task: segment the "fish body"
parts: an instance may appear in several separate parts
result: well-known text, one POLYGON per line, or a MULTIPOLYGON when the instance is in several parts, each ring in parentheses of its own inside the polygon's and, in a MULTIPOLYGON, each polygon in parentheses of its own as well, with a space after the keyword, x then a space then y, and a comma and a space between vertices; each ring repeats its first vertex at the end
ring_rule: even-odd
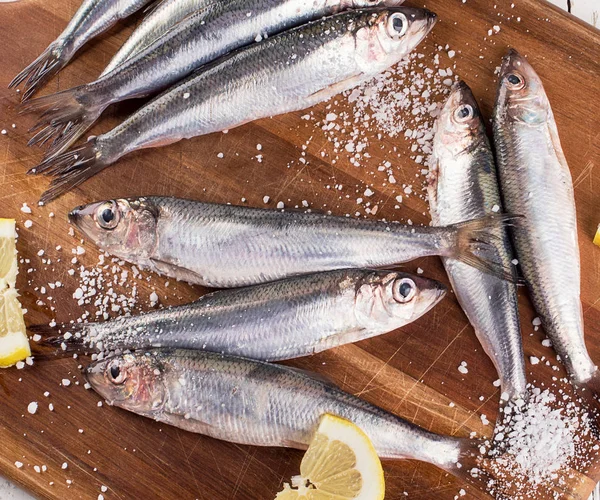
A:
POLYGON ((131 35, 111 60, 104 70, 101 76, 106 75, 126 61, 134 57, 163 36, 167 32, 188 16, 201 9, 215 2, 215 0, 162 0, 152 11, 148 13, 141 24, 135 29, 131 35))
MULTIPOLYGON (((49 151, 49 156, 62 152, 74 143, 97 119, 109 105, 129 99, 151 95, 174 84, 200 67, 234 50, 282 31, 337 12, 346 2, 322 0, 255 0, 250 3, 246 0, 210 1, 174 26, 133 58, 94 82, 31 101, 25 106, 25 110, 42 112, 42 119, 34 128, 41 128, 29 144, 46 142, 54 138, 49 151)), ((352 0, 357 4, 400 4, 399 0, 352 0)))
POLYGON ((191 304, 159 310, 137 316, 119 318, 108 322, 66 325, 67 337, 60 337, 53 342, 68 345, 74 340, 107 352, 118 350, 160 347, 198 349, 268 361, 296 358, 392 331, 414 321, 435 306, 445 296, 445 287, 436 281, 403 273, 371 270, 342 270, 305 276, 239 289, 218 291, 204 296, 191 304))
POLYGON ((84 0, 82 4, 60 36, 32 63, 19 74, 8 87, 14 87, 26 80, 23 100, 27 99, 68 63, 77 51, 91 39, 106 31, 118 21, 129 16, 149 2, 149 0, 84 0))
MULTIPOLYGON (((437 121, 433 147, 433 165, 430 170, 428 187, 431 215, 435 225, 448 225, 502 211, 502 204, 493 154, 486 134, 485 127, 475 99, 468 86, 461 81, 453 88, 437 121)), ((526 378, 516 288, 515 284, 484 273, 453 258, 444 258, 443 261, 458 300, 473 327, 484 349, 495 365, 502 384, 503 400, 523 397, 526 393, 526 378)), ((495 231, 495 237, 482 255, 509 269, 513 259, 509 235, 503 228, 495 231)))
POLYGON ((334 385, 291 367, 205 352, 178 350, 153 350, 147 353, 138 353, 116 356, 91 364, 86 371, 86 377, 93 388, 111 404, 144 416, 194 432, 237 443, 260 446, 307 448, 322 416, 327 413, 340 416, 354 422, 368 435, 381 458, 409 458, 429 462, 456 474, 467 474, 467 463, 476 452, 477 441, 442 436, 427 431, 339 389, 334 385))
POLYGON ((162 146, 185 139, 233 128, 254 120, 307 108, 355 86, 393 65, 413 50, 435 24, 435 15, 427 10, 398 7, 394 8, 354 10, 334 15, 279 34, 247 47, 206 66, 153 100, 117 127, 77 148, 47 159, 31 172, 53 174, 57 177, 42 199, 48 201, 77 185, 123 156, 140 149, 162 146))
POLYGON ((503 60, 494 114, 494 134, 500 181, 506 209, 524 216, 523 223, 512 235, 520 267, 527 284, 534 307, 539 315, 544 329, 575 383, 586 384, 598 379, 598 371, 587 351, 584 340, 583 317, 580 296, 580 257, 578 244, 576 212, 571 174, 562 150, 552 110, 540 79, 528 61, 512 49, 503 60))
POLYGON ((224 288, 243 286, 276 280, 291 276, 348 268, 382 268, 430 255, 452 255, 487 271, 504 275, 504 270, 474 255, 475 250, 485 245, 489 227, 505 224, 501 217, 485 218, 448 227, 418 227, 380 221, 363 220, 312 213, 290 212, 205 203, 182 199, 159 197, 102 201, 74 209, 69 216, 70 221, 105 251, 142 267, 185 281, 211 287, 224 288))

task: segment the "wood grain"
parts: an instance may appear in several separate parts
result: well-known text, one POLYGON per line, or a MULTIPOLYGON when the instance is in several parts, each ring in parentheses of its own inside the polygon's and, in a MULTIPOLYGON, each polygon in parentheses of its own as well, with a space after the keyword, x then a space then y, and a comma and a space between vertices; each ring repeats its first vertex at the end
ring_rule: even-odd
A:
MULTIPOLYGON (((263 196, 269 195, 271 208, 280 200, 293 207, 304 200, 338 214, 355 213, 357 196, 368 186, 375 192, 372 203, 378 205, 377 217, 428 224, 426 201, 418 196, 406 197, 400 210, 394 208, 402 183, 420 184, 415 178, 421 167, 410 160, 410 144, 402 138, 371 138, 371 163, 358 169, 343 155, 332 165, 332 145, 322 133, 296 113, 253 123, 229 132, 178 143, 169 147, 131 155, 49 206, 38 208, 36 202, 48 181, 24 173, 41 158, 38 150, 25 147, 33 117, 17 115, 17 95, 6 88, 12 77, 34 58, 59 34, 78 7, 78 0, 25 0, 0 6, 0 127, 9 133, 0 136, 0 217, 16 217, 20 229, 19 252, 32 263, 22 265, 19 283, 29 324, 76 319, 83 311, 71 297, 78 284, 67 272, 78 237, 69 237, 66 214, 73 206, 99 199, 150 194, 190 197, 205 201, 240 203, 243 197, 248 205, 263 206, 263 196), (394 146, 400 151, 392 160, 398 184, 392 186, 376 168, 394 146), (52 291, 53 303, 38 288, 60 279, 66 286, 52 291), (53 263, 44 265, 37 253, 42 248, 53 263), (18 210, 25 201, 35 212, 29 216, 18 210), (263 162, 255 160, 257 143, 262 144, 263 162), (326 187, 343 183, 342 193, 326 187), (34 221, 31 230, 23 227, 25 219, 34 221), (305 164, 298 162, 305 144, 305 164)), ((298 470, 301 452, 239 446, 180 431, 107 406, 97 407, 98 396, 84 389, 77 360, 65 359, 1 372, 0 435, 0 472, 43 498, 96 498, 106 484, 105 499, 269 499, 298 470), (30 401, 39 401, 38 414, 31 415, 25 410, 30 401), (47 465, 47 472, 35 473, 33 465, 47 465), (75 382, 68 387, 60 386, 65 377, 75 382)), ((527 55, 544 82, 554 109, 564 150, 574 177, 582 258, 582 295, 588 347, 594 360, 600 361, 600 251, 591 241, 600 219, 600 115, 597 111, 600 88, 600 33, 540 0, 487 1, 483 0, 429 0, 425 6, 438 13, 440 21, 419 51, 431 58, 435 45, 448 46, 457 52, 455 72, 469 83, 489 117, 495 94, 494 70, 509 45, 527 55), (490 37, 487 33, 496 24, 501 32, 490 37)), ((481 423, 480 414, 495 421, 499 394, 492 382, 498 377, 452 295, 426 317, 391 334, 296 361, 290 364, 323 372, 347 390, 436 432, 467 437, 472 430, 490 436, 492 428, 481 423), (456 370, 461 361, 467 361, 469 373, 464 375, 456 370)), ((471 499, 488 497, 431 465, 409 461, 385 462, 387 498, 451 499, 464 487, 471 499)), ((133 18, 88 45, 43 91, 49 93, 95 79, 140 18, 133 18)), ((154 288, 164 304, 180 303, 196 298, 205 291, 178 282, 165 287, 166 280, 153 276, 138 283, 142 304, 154 288)), ((543 334, 532 329, 533 312, 523 290, 520 298, 526 356, 554 358, 552 350, 541 345, 543 334)), ((91 133, 106 132, 138 105, 128 103, 109 111, 91 133)), ((427 275, 447 282, 438 259, 422 259, 406 266, 408 270, 424 269, 427 275)), ((576 473, 571 490, 560 492, 566 498, 586 498, 594 481, 576 473)), ((530 380, 548 384, 556 373, 542 363, 535 366, 527 363, 530 380)), ((78 259, 87 267, 97 262, 97 253, 91 244, 84 244, 87 252, 78 259)), ((326 116, 326 103, 312 110, 317 118, 326 116)))

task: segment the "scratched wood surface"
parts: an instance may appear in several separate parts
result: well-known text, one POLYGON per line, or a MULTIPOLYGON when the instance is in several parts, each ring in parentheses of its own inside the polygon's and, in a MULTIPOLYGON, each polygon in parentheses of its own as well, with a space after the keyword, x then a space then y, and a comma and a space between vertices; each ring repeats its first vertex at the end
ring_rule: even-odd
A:
MULTIPOLYGON (((191 197, 206 201, 264 206, 263 196, 270 196, 269 207, 281 200, 291 207, 307 199, 316 209, 325 206, 337 215, 356 212, 356 198, 368 185, 375 193, 369 201, 378 207, 377 218, 428 223, 426 202, 419 196, 406 197, 400 209, 393 208, 403 183, 420 184, 415 178, 421 167, 409 158, 410 143, 401 138, 372 138, 369 164, 357 169, 344 154, 332 165, 332 146, 326 136, 296 113, 250 124, 235 130, 129 156, 73 192, 44 208, 35 206, 47 180, 24 175, 40 158, 39 151, 25 147, 33 118, 16 114, 17 94, 6 89, 9 81, 59 34, 78 7, 78 0, 23 0, 15 4, 0 4, 0 128, 8 131, 0 137, 0 217, 15 217, 19 223, 19 254, 32 262, 22 265, 19 283, 29 324, 73 319, 83 312, 71 297, 79 282, 66 273, 71 267, 71 249, 82 242, 68 235, 67 211, 76 205, 98 199, 153 194, 191 197), (402 156, 392 158, 397 184, 390 184, 376 168, 394 145, 402 156), (40 287, 60 279, 65 286, 42 295, 40 287), (19 211, 25 201, 34 209, 31 215, 19 211), (338 184, 348 187, 340 193, 326 187, 338 184), (259 142, 264 161, 255 160, 259 142), (29 230, 22 225, 28 219, 34 222, 29 230), (298 162, 306 143, 304 163, 298 162)), ((106 485, 105 498, 268 499, 298 470, 301 453, 293 450, 252 448, 221 442, 161 425, 115 408, 96 406, 100 398, 84 388, 77 361, 64 359, 0 373, 0 471, 41 498, 95 498, 106 485), (30 416, 26 409, 31 400, 40 403, 38 413, 30 416), (47 465, 46 472, 35 473, 34 465, 47 465), (60 387, 66 377, 74 382, 68 387, 60 387)), ((426 6, 438 13, 440 21, 419 51, 431 59, 434 46, 448 44, 455 52, 456 72, 471 85, 488 117, 493 103, 495 88, 494 70, 508 46, 516 47, 529 58, 545 82, 574 179, 582 257, 582 295, 588 346, 594 359, 600 361, 600 249, 591 244, 600 217, 600 115, 597 110, 600 93, 600 33, 540 0, 498 0, 496 5, 486 0, 429 0, 426 6), (496 24, 501 31, 489 38, 487 32, 496 24)), ((430 314, 400 331, 290 363, 324 373, 345 389, 436 432, 468 437, 471 431, 490 436, 492 428, 481 423, 482 412, 492 423, 496 417, 499 392, 492 382, 498 378, 452 294, 430 314), (467 361, 468 375, 456 370, 461 361, 467 361)), ((410 461, 384 462, 388 498, 451 499, 464 487, 472 499, 488 497, 431 465, 410 461)), ((45 94, 93 80, 139 21, 136 16, 86 46, 69 66, 44 89, 45 94)), ((164 304, 183 303, 206 291, 176 282, 165 288, 165 279, 152 276, 138 283, 142 305, 154 288, 164 304)), ((521 304, 526 356, 554 358, 552 350, 542 346, 543 332, 534 332, 531 322, 535 316, 522 289, 521 304)), ((105 132, 135 108, 136 102, 110 110, 91 133, 105 132)), ((405 266, 412 271, 422 267, 427 275, 447 282, 438 259, 424 259, 405 266)), ((594 483, 589 477, 575 473, 574 488, 565 497, 586 498, 594 483)), ((528 361, 528 373, 539 385, 557 374, 542 363, 533 367, 528 361)), ((99 257, 92 244, 84 243, 86 253, 78 258, 81 265, 92 266, 99 257)), ((323 118, 327 112, 324 104, 313 110, 316 118, 323 118)))

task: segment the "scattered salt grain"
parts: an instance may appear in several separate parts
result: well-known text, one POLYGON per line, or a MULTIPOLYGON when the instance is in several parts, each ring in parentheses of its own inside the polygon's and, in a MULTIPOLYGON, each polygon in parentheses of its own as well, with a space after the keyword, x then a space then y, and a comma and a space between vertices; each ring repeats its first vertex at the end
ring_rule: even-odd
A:
POLYGON ((22 210, 20 211, 27 214, 31 214, 32 212, 31 208, 26 204, 28 203, 23 203, 23 204, 20 210, 22 210))
POLYGON ((550 339, 546 339, 542 340, 542 345, 545 347, 551 347, 552 345, 552 343, 550 339))
POLYGON ((24 464, 23 463, 19 461, 15 461, 15 466, 19 469, 21 469, 22 468, 24 464))
POLYGON ((184 93, 183 97, 184 99, 188 99, 190 97, 190 93, 189 92, 185 92, 187 93, 184 93))
POLYGON ((64 380, 63 378, 61 382, 62 386, 67 387, 71 385, 71 381, 70 380, 65 378, 64 380))
POLYGON ((467 374, 468 372, 467 363, 464 361, 462 361, 460 365, 458 367, 458 371, 463 374, 467 374))
POLYGON ((38 408, 38 403, 36 402, 30 402, 27 407, 27 409, 28 413, 32 414, 32 415, 36 413, 38 408))
POLYGON ((282 201, 279 201, 276 206, 278 210, 279 209, 283 209, 285 205, 284 204, 282 201))
POLYGON ((534 356, 530 356, 530 362, 532 365, 536 365, 539 364, 540 361, 539 358, 538 358, 534 356))
POLYGON ((26 220, 24 223, 24 227, 29 229, 30 228, 32 227, 33 223, 31 220, 26 220))
POLYGON ((68 463, 66 462, 64 462, 61 467, 61 469, 66 470, 68 467, 68 463))
POLYGON ((264 204, 268 204, 270 200, 270 197, 266 195, 263 198, 263 202, 264 204))
POLYGON ((103 493, 107 492, 108 488, 107 486, 103 485, 101 486, 101 490, 103 493))

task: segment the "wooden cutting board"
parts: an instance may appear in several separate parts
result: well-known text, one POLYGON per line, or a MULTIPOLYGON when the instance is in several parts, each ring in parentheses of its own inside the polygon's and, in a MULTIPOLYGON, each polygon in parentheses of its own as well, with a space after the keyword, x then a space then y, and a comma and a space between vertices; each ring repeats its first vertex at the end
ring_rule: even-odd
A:
MULTIPOLYGON (((18 282, 29 324, 66 321, 81 316, 83 310, 72 297, 79 281, 66 272, 73 267, 71 250, 82 242, 68 234, 67 211, 77 205, 99 199, 152 194, 188 197, 211 202, 227 202, 274 208, 279 200, 291 208, 306 199, 312 207, 330 209, 335 215, 365 211, 355 201, 368 186, 372 190, 371 207, 378 206, 377 217, 428 224, 427 206, 421 195, 406 196, 401 185, 412 184, 418 192, 423 177, 416 177, 422 167, 410 159, 410 142, 401 137, 377 139, 373 130, 369 148, 372 159, 357 169, 344 153, 333 163, 332 145, 320 129, 302 118, 302 112, 256 122, 231 131, 131 155, 46 208, 35 205, 48 181, 24 175, 40 158, 39 150, 26 148, 33 117, 17 115, 18 95, 6 89, 9 81, 59 34, 78 7, 79 0, 24 0, 13 4, 0 4, 0 128, 8 131, 0 137, 0 216, 18 219, 20 256, 31 262, 22 264, 18 282), (398 183, 392 184, 376 167, 389 158, 398 183), (65 286, 50 291, 48 283, 60 280, 65 286), (33 210, 32 215, 19 211, 25 201, 33 210), (401 208, 395 209, 397 195, 405 195, 401 208), (262 144, 262 162, 257 161, 257 144, 262 144), (387 156, 395 145, 400 155, 387 156), (34 222, 30 229, 23 227, 26 220, 34 222)), ((0 471, 42 498, 96 498, 106 485, 105 499, 270 499, 299 468, 300 451, 239 446, 180 431, 105 405, 98 408, 99 397, 84 388, 77 360, 64 359, 0 372, 0 471), (27 405, 34 400, 40 404, 36 415, 28 414, 27 405), (62 379, 71 379, 71 386, 61 387, 62 379)), ((454 72, 465 79, 481 102, 483 113, 489 117, 495 94, 494 70, 508 47, 513 46, 528 56, 545 83, 574 179, 582 257, 582 296, 588 346, 593 358, 600 362, 600 249, 591 244, 600 216, 600 113, 600 32, 541 1, 431 0, 427 4, 441 19, 420 50, 428 61, 437 45, 456 51, 454 72), (487 35, 497 25, 501 31, 487 35)), ((493 426, 481 424, 481 413, 494 422, 500 392, 492 383, 498 378, 454 298, 451 294, 430 314, 400 331, 290 363, 321 372, 347 390, 433 431, 465 437, 473 430, 489 436, 493 426), (456 370, 463 360, 468 364, 468 375, 456 370)), ((451 499, 464 487, 470 499, 488 497, 429 464, 408 461, 384 462, 388 498, 451 499)), ((45 94, 94 80, 140 19, 135 16, 85 47, 68 67, 44 89, 45 94)), ((533 312, 524 291, 520 291, 527 370, 539 386, 558 374, 542 363, 532 367, 529 356, 554 358, 552 350, 541 345, 543 334, 532 327, 533 312)), ((141 308, 148 309, 148 295, 155 289, 163 304, 184 303, 206 291, 173 281, 166 288, 164 278, 146 274, 147 279, 136 280, 141 308)), ((406 268, 447 282, 439 260, 432 258, 409 263, 406 268)), ((129 103, 108 111, 93 133, 109 130, 138 105, 129 103)), ((569 497, 586 499, 595 482, 578 473, 569 497)), ((99 258, 94 246, 85 242, 78 262, 91 268, 99 258)), ((326 103, 313 109, 315 120, 323 119, 328 112, 326 103)))

